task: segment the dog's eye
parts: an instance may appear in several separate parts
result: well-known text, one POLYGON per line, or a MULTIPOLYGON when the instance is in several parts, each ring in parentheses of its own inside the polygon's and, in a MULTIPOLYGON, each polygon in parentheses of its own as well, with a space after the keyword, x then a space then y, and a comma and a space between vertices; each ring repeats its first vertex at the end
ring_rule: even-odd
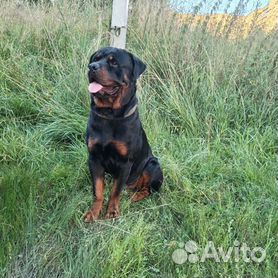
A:
POLYGON ((109 57, 108 59, 110 64, 113 66, 117 66, 118 64, 114 57, 109 57))
POLYGON ((100 60, 101 58, 101 56, 99 54, 97 57, 96 55, 93 59, 93 62, 96 62, 100 60))

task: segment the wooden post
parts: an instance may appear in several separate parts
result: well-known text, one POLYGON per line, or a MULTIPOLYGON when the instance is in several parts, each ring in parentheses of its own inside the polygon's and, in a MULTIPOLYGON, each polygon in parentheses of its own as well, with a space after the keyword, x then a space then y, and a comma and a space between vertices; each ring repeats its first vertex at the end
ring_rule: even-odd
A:
POLYGON ((111 27, 111 46, 124 49, 126 44, 127 25, 128 15, 128 4, 129 0, 113 0, 112 14, 111 27))

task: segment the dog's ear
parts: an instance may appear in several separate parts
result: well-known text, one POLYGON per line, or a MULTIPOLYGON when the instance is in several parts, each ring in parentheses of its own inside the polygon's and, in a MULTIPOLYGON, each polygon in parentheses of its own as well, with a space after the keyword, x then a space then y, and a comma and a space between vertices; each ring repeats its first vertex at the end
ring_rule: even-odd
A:
POLYGON ((135 79, 138 79, 142 73, 146 70, 146 64, 143 63, 140 59, 135 56, 136 55, 131 54, 133 61, 133 75, 135 79))

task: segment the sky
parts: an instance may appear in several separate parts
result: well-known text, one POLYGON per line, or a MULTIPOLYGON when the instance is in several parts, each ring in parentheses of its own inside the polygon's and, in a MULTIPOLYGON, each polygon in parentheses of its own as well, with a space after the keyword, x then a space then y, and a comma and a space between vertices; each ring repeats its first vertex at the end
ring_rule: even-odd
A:
POLYGON ((236 14, 241 15, 246 15, 254 11, 258 8, 264 7, 268 5, 270 1, 268 0, 170 0, 172 6, 177 12, 184 13, 194 13, 194 7, 198 14, 210 14, 213 8, 213 6, 217 6, 218 2, 222 3, 216 7, 212 13, 224 13, 233 14, 237 10, 236 14))

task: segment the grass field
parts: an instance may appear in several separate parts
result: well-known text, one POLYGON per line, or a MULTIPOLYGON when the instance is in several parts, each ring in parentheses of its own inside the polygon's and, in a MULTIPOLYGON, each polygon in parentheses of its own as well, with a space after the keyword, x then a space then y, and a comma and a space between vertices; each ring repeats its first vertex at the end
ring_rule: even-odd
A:
POLYGON ((162 192, 136 204, 130 202, 127 194, 123 194, 121 205, 122 217, 115 221, 100 220, 86 225, 81 218, 92 202, 91 184, 87 167, 87 152, 85 144, 85 132, 89 108, 86 73, 89 55, 101 46, 107 45, 110 7, 81 1, 77 4, 37 5, 30 6, 14 1, 0 1, 0 185, 0 276, 13 277, 277 277, 277 198, 276 175, 277 140, 276 126, 277 112, 277 47, 274 35, 259 33, 245 40, 235 41, 212 37, 203 30, 190 31, 186 26, 176 25, 175 18, 152 1, 134 4, 130 16, 127 48, 146 62, 148 68, 138 85, 141 119, 154 152, 162 164, 165 180, 162 192), (258 246, 266 250, 266 259, 260 263, 230 260, 226 262, 209 259, 204 262, 175 264, 172 259, 173 252, 189 240, 194 240, 201 249, 210 241, 225 250, 234 245, 235 240, 252 248, 258 246))

